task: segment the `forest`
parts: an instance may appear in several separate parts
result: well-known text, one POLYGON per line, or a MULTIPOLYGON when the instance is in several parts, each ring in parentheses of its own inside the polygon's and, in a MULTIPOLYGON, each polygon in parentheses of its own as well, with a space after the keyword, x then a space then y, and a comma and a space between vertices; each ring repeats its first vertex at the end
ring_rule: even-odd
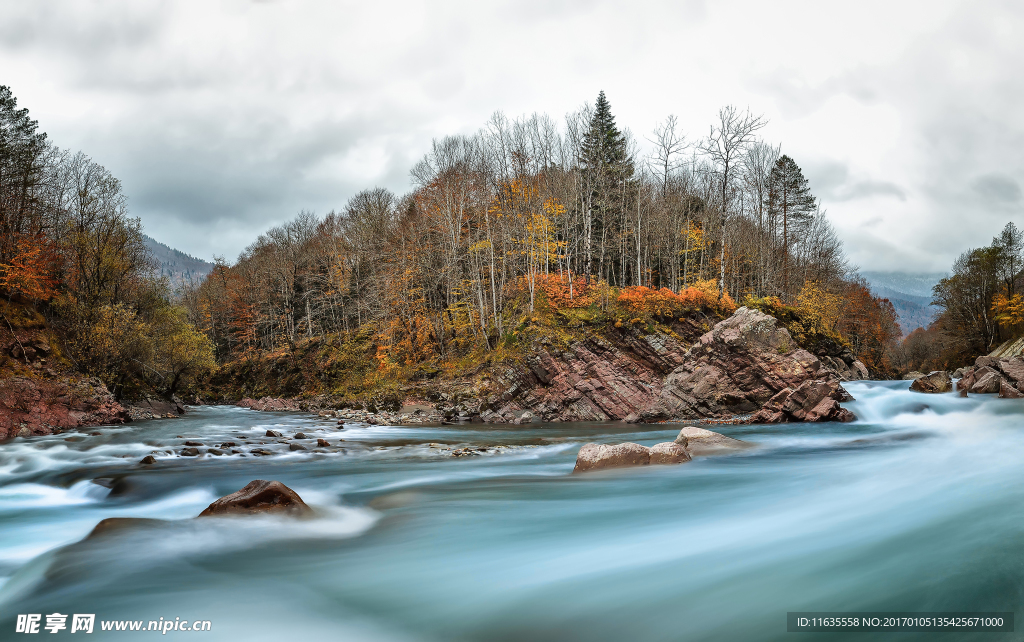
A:
POLYGON ((412 191, 399 195, 379 187, 357 193, 339 210, 320 216, 308 211, 262 234, 233 263, 220 258, 205 279, 177 284, 158 278, 137 218, 131 216, 119 181, 87 156, 53 146, 5 86, 0 93, 0 291, 8 305, 19 302, 42 312, 59 336, 63 356, 74 370, 101 377, 119 396, 215 387, 217 364, 237 364, 314 345, 321 363, 359 364, 355 376, 377 380, 406 380, 427 368, 455 377, 483 364, 518 358, 541 327, 552 333, 671 330, 671 320, 723 318, 739 305, 755 307, 847 345, 877 377, 892 377, 926 365, 953 365, 1019 330, 1024 308, 1015 278, 1020 269, 1020 233, 1011 224, 990 248, 966 252, 935 294, 945 311, 933 327, 902 340, 891 303, 874 296, 845 257, 842 245, 796 160, 760 137, 765 118, 727 105, 702 135, 683 132, 676 117, 668 116, 640 141, 617 123, 604 93, 560 121, 540 113, 512 120, 498 112, 476 134, 442 137, 410 171, 412 191))
MULTIPOLYGON (((212 343, 188 321, 188 311, 179 303, 167 280, 156 278, 138 219, 130 216, 120 182, 110 172, 81 152, 74 153, 51 144, 6 86, 0 86, 0 292, 3 296, 2 320, 17 344, 15 329, 32 323, 32 312, 41 312, 55 334, 49 368, 99 377, 116 396, 132 398, 152 394, 171 396, 214 367, 212 343)), ((5 370, 19 361, 5 361, 5 370)))
MULTIPOLYGON (((513 120, 497 112, 475 135, 443 137, 411 170, 413 191, 401 196, 379 187, 356 194, 342 210, 319 217, 307 212, 259 236, 232 265, 220 260, 210 276, 183 295, 193 322, 211 338, 221 361, 292 347, 303 340, 354 332, 371 332, 379 366, 395 373, 426 362, 453 363, 473 354, 477 361, 505 345, 528 319, 537 324, 551 310, 589 309, 596 323, 638 324, 656 310, 668 317, 707 307, 730 311, 738 303, 778 311, 785 308, 821 330, 839 336, 881 376, 893 370, 885 355, 900 337, 891 305, 874 297, 845 259, 842 246, 796 161, 758 136, 766 121, 760 116, 731 107, 722 108, 705 136, 691 138, 670 115, 646 137, 652 152, 642 154, 638 139, 617 124, 603 91, 594 103, 566 116, 563 122, 537 114, 513 120)), ((564 314, 551 323, 571 326, 564 314)))

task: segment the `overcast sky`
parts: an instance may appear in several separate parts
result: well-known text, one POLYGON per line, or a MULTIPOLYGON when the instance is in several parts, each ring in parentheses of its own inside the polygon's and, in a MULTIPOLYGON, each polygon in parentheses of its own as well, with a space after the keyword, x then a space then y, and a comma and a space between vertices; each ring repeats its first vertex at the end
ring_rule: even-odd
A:
POLYGON ((86 152, 121 179, 132 209, 152 237, 204 259, 220 254, 232 261, 257 234, 307 208, 321 214, 340 208, 358 190, 382 185, 402 194, 410 188, 408 169, 427 151, 432 137, 476 131, 496 109, 512 117, 542 111, 559 119, 605 90, 618 123, 641 139, 667 114, 676 114, 692 140, 702 137, 721 105, 748 106, 771 121, 762 134, 800 163, 854 260, 863 270, 944 271, 963 249, 988 243, 1008 220, 1023 227, 1024 107, 1024 2, 802 1, 585 2, 542 0, 447 2, 117 2, 0 0, 0 77, 57 145, 86 152))

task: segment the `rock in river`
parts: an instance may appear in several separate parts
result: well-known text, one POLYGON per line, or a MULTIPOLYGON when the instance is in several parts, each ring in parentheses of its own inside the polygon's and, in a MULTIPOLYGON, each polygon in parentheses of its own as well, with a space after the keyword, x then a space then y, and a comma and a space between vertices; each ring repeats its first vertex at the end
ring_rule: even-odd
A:
POLYGON ((650 461, 650 451, 647 447, 631 442, 613 445, 588 443, 581 447, 573 472, 582 472, 610 468, 648 465, 650 461))
POLYGON ((754 444, 725 436, 719 433, 693 426, 682 427, 674 443, 684 445, 692 455, 703 455, 720 453, 723 451, 750 448, 754 444))
POLYGON ((309 516, 313 512, 294 491, 278 481, 254 480, 240 490, 223 497, 213 502, 198 517, 221 515, 275 513, 280 513, 298 516, 309 516))
POLYGON ((947 371, 933 371, 929 374, 918 378, 914 380, 909 389, 913 391, 925 393, 944 393, 952 391, 953 387, 952 379, 947 371))

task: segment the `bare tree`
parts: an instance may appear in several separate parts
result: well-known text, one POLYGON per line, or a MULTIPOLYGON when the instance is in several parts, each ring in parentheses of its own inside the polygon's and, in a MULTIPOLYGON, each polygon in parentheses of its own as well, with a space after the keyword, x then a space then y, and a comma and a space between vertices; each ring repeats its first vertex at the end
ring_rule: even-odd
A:
POLYGON ((701 143, 700 148, 716 167, 719 174, 719 205, 721 216, 720 279, 719 284, 720 290, 725 291, 725 263, 726 223, 728 218, 734 181, 740 160, 747 148, 756 140, 755 133, 767 124, 762 115, 752 115, 749 109, 742 113, 735 107, 731 105, 719 109, 717 124, 711 126, 709 136, 701 143))

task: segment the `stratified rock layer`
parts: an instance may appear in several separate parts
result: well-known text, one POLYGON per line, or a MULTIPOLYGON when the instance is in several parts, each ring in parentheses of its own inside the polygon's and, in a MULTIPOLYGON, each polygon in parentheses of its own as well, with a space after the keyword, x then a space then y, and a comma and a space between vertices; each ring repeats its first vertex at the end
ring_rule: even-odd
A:
POLYGON ((840 386, 841 377, 833 369, 805 350, 797 348, 787 330, 778 326, 775 318, 756 310, 740 308, 734 315, 718 324, 686 352, 682 364, 666 377, 658 398, 627 420, 648 422, 677 419, 725 418, 756 413, 750 420, 756 423, 775 423, 791 421, 848 421, 853 419, 852 414, 838 405, 853 398, 840 386))
POLYGON ((129 414, 123 406, 116 401, 102 382, 94 378, 42 378, 15 377, 8 379, 0 380, 0 440, 18 436, 44 435, 67 429, 104 424, 119 424, 130 420, 129 414))

